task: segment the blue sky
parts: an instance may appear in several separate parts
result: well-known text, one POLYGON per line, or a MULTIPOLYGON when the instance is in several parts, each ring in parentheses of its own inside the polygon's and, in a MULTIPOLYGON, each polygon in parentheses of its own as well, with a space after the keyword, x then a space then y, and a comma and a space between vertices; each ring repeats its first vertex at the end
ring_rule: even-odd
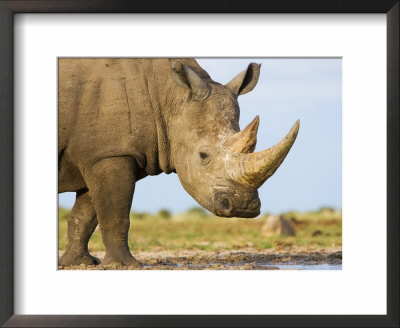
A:
MULTIPOLYGON (((261 116, 256 151, 270 147, 284 137, 296 119, 300 119, 301 123, 299 134, 292 149, 279 169, 259 190, 262 205, 261 212, 277 213, 292 210, 303 211, 317 209, 323 206, 330 206, 340 209, 342 204, 342 63, 340 58, 313 59, 265 58, 231 59, 198 59, 199 64, 208 72, 215 81, 225 84, 247 67, 250 62, 262 63, 259 83, 252 92, 239 97, 240 113, 240 125, 242 129, 257 115, 261 116)), ((136 185, 132 206, 133 211, 156 212, 160 209, 164 208, 174 212, 181 212, 199 204, 183 189, 176 174, 162 174, 140 180, 136 185)), ((74 193, 59 194, 59 206, 72 208, 75 197, 74 193)))

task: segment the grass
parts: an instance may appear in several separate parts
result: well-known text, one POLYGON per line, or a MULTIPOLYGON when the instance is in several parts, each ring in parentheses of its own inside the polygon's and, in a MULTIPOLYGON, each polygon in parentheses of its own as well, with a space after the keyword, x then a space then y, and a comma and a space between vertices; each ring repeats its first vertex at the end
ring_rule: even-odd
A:
MULTIPOLYGON (((342 242, 342 217, 341 212, 328 208, 323 208, 318 211, 310 212, 290 212, 282 214, 288 219, 293 219, 296 224, 296 236, 284 236, 278 235, 270 237, 266 237, 261 234, 261 230, 267 219, 268 215, 254 219, 220 218, 210 214, 199 208, 193 208, 184 213, 173 214, 166 210, 160 210, 157 214, 141 213, 132 212, 130 216, 131 224, 129 234, 129 245, 132 252, 151 251, 203 250, 207 251, 238 250, 248 247, 258 250, 288 246, 320 246, 329 247, 340 246, 342 242)), ((59 207, 59 249, 64 250, 67 243, 67 219, 70 211, 59 207)), ((104 251, 99 227, 97 228, 89 243, 89 251, 104 251)))

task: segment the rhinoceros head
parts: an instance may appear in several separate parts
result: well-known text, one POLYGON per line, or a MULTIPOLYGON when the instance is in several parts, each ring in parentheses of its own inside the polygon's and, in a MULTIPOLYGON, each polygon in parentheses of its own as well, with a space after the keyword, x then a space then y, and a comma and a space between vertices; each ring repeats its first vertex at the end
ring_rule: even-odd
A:
POLYGON ((173 136, 171 146, 171 155, 176 171, 183 186, 190 195, 201 205, 218 216, 229 217, 254 217, 260 214, 260 202, 257 190, 278 168, 290 150, 296 138, 299 128, 299 121, 297 121, 287 135, 276 145, 268 149, 258 152, 254 152, 256 144, 259 121, 258 115, 244 130, 240 131, 239 124, 239 109, 237 97, 252 90, 257 83, 260 72, 260 65, 252 63, 246 69, 225 85, 214 82, 207 73, 197 66, 191 67, 178 60, 171 60, 172 75, 177 84, 186 89, 186 97, 179 109, 178 118, 172 123, 173 136))

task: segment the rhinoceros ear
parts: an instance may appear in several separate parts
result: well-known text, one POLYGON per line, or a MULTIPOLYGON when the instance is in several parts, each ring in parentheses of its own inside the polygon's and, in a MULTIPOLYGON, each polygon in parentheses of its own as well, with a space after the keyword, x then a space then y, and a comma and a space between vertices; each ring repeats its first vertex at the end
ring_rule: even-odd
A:
POLYGON ((210 89, 206 81, 205 81, 192 69, 186 65, 182 63, 182 61, 178 59, 170 59, 172 75, 175 82, 179 85, 191 91, 193 99, 198 100, 203 100, 207 98, 210 93, 210 89))
POLYGON ((252 63, 248 65, 247 69, 241 72, 228 83, 226 85, 227 88, 231 90, 234 94, 239 95, 245 94, 253 90, 257 83, 259 78, 260 72, 260 68, 261 64, 252 63))

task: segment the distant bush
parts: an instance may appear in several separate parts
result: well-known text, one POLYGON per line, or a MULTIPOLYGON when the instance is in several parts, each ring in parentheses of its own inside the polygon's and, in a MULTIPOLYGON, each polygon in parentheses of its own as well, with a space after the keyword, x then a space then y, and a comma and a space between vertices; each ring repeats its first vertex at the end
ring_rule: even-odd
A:
POLYGON ((58 215, 60 220, 67 220, 70 212, 70 210, 60 207, 59 207, 58 211, 58 215))
POLYGON ((189 214, 193 214, 201 216, 206 216, 208 215, 206 211, 203 208, 199 207, 193 207, 187 210, 188 215, 189 214))
POLYGON ((326 206, 321 207, 318 211, 317 209, 316 213, 329 212, 334 212, 335 210, 334 208, 326 206))
POLYGON ((271 214, 272 216, 272 213, 266 212, 267 213, 263 213, 260 217, 261 219, 265 219, 269 217, 271 214))
POLYGON ((134 219, 138 219, 140 220, 145 219, 148 214, 144 212, 131 212, 131 218, 134 219))
POLYGON ((162 218, 167 219, 171 218, 171 214, 169 210, 165 209, 162 209, 158 211, 157 215, 162 218))

